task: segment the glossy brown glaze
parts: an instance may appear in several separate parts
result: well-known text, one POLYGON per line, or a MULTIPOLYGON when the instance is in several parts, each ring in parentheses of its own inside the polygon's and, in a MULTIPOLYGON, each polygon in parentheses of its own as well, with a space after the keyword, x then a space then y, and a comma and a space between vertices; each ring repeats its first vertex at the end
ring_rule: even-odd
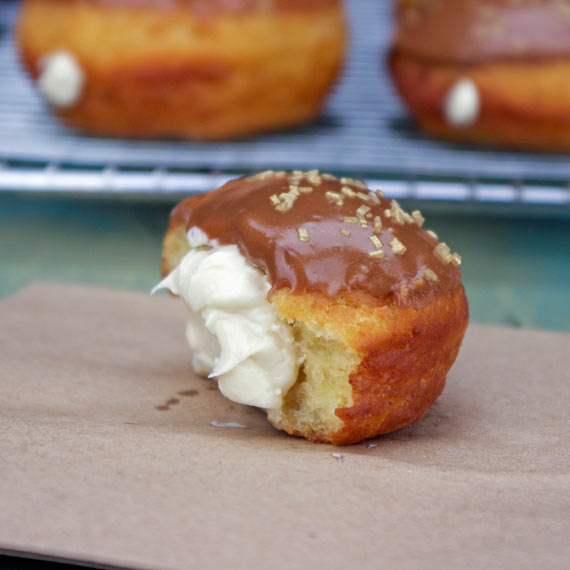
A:
POLYGON ((206 15, 221 13, 263 12, 282 11, 309 11, 339 5, 340 0, 40 0, 47 2, 62 2, 70 4, 80 4, 99 5, 109 7, 126 7, 162 10, 190 10, 199 15, 206 15))
POLYGON ((445 263, 433 253, 438 242, 415 222, 403 220, 392 212, 398 205, 375 195, 367 200, 362 197, 343 195, 342 201, 326 192, 341 193, 344 186, 367 197, 371 194, 357 184, 328 177, 320 177, 313 174, 296 181, 301 191, 290 209, 280 212, 271 199, 289 191, 294 178, 282 172, 281 176, 263 175, 232 181, 213 192, 184 200, 173 210, 171 226, 199 227, 212 239, 216 239, 222 244, 236 244, 244 256, 268 275, 274 291, 285 288, 295 293, 320 292, 332 298, 343 292, 352 293, 360 292, 382 301, 391 297, 400 305, 416 306, 442 292, 450 291, 460 284, 460 269, 451 262, 445 263), (358 218, 357 210, 364 206, 371 209, 363 215, 367 228, 355 220, 345 221, 345 217, 358 218), (379 251, 378 244, 369 238, 374 235, 381 240, 384 257, 370 257, 370 252, 379 251), (427 278, 424 272, 427 268, 437 274, 437 282, 427 278), (395 237, 405 246, 406 251, 399 254, 397 244, 392 246, 395 237), (374 218, 380 216, 382 230, 374 229, 374 218), (307 231, 308 241, 299 239, 299 229, 307 231))
POLYGON ((398 29, 394 46, 399 52, 430 60, 454 63, 475 63, 498 58, 537 60, 553 57, 562 57, 570 55, 570 0, 400 0, 398 12, 398 29))

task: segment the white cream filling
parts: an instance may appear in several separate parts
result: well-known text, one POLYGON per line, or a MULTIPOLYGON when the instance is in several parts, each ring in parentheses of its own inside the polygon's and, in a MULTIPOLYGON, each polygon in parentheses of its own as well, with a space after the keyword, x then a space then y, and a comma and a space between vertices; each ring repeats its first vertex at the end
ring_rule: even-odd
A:
POLYGON ((480 96, 476 85, 469 79, 464 78, 457 81, 448 93, 444 103, 443 109, 445 118, 448 124, 458 128, 471 126, 477 122, 480 111, 480 96))
POLYGON ((83 90, 85 79, 84 73, 78 61, 71 53, 62 50, 56 51, 44 57, 40 62, 41 73, 37 81, 38 88, 48 102, 55 107, 64 108, 73 106, 79 99, 83 90))
POLYGON ((218 385, 224 396, 236 402, 269 409, 281 409, 284 396, 297 379, 299 360, 290 326, 278 316, 276 309, 266 300, 270 285, 266 276, 243 257, 235 245, 220 245, 214 240, 210 240, 199 228, 191 228, 187 234, 191 248, 178 265, 153 291, 164 288, 181 297, 190 310, 186 334, 193 356, 193 366, 197 374, 218 378, 218 385))

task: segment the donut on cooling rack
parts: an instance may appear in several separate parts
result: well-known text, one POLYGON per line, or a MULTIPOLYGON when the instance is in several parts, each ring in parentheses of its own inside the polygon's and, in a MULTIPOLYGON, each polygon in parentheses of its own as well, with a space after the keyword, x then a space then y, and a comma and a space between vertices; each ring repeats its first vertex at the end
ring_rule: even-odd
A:
POLYGON ((570 151, 570 0, 400 0, 398 4, 398 26, 390 59, 391 72, 398 90, 411 112, 426 131, 446 139, 537 150, 570 151))
POLYGON ((342 64, 345 47, 345 20, 340 0, 23 0, 17 34, 22 61, 42 94, 57 114, 70 125, 96 134, 131 137, 177 137, 193 139, 227 139, 298 124, 315 117, 342 64))
POLYGON ((443 390, 446 374, 456 358, 468 321, 468 307, 460 274, 461 257, 422 226, 424 220, 419 210, 409 214, 396 203, 368 190, 363 182, 313 172, 267 172, 230 182, 213 192, 184 200, 173 211, 163 245, 162 280, 156 289, 165 288, 182 298, 190 310, 187 335, 196 372, 216 378, 221 392, 234 401, 266 409, 269 420, 279 429, 314 441, 349 444, 409 425, 421 418, 443 390))

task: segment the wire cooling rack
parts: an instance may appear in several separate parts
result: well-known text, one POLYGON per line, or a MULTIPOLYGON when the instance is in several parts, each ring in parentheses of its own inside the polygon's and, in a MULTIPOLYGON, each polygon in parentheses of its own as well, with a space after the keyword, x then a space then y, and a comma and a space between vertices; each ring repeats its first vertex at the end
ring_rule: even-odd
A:
POLYGON ((236 142, 204 143, 169 140, 153 141, 110 139, 88 136, 60 125, 51 115, 20 69, 11 31, 17 14, 17 1, 0 2, 0 190, 41 192, 174 197, 189 192, 207 191, 236 175, 258 169, 318 169, 361 177, 395 197, 468 203, 511 203, 570 207, 570 159, 568 155, 534 154, 448 144, 425 137, 413 124, 395 93, 385 68, 385 58, 391 35, 391 2, 384 0, 346 0, 352 35, 349 58, 344 73, 319 119, 304 127, 236 142))

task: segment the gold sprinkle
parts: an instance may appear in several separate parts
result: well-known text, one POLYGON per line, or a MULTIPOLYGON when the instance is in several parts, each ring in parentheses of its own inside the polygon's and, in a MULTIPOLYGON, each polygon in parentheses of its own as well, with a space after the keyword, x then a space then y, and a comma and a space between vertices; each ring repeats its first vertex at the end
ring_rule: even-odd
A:
POLYGON ((405 221, 405 218, 404 213, 401 209, 393 208, 392 212, 392 217, 395 222, 399 225, 404 225, 405 221))
POLYGON ((329 173, 322 173, 321 176, 323 179, 330 180, 337 180, 337 178, 333 175, 329 173))
POLYGON ((290 192, 284 192, 279 195, 279 198, 282 200, 290 202, 294 202, 296 197, 295 194, 294 194, 290 192))
POLYGON ((307 242, 310 241, 309 233, 308 232, 306 228, 297 228, 297 233, 299 241, 303 242, 307 242))
POLYGON ((274 176, 274 171, 272 170, 268 170, 261 172, 253 177, 259 180, 263 180, 270 177, 274 176))
POLYGON ((300 196, 299 195, 299 189, 297 186, 291 185, 289 187, 289 193, 296 197, 300 196))
POLYGON ((344 202, 341 198, 334 203, 338 206, 343 206, 344 202))
POLYGON ((356 194, 352 189, 347 186, 343 186, 341 190, 342 193, 346 196, 352 198, 352 197, 356 196, 356 194))
POLYGON ((391 218, 392 214, 392 213, 390 209, 386 209, 384 210, 384 214, 387 218, 391 218))
POLYGON ((274 195, 270 196, 270 200, 273 205, 278 205, 280 204, 280 200, 278 196, 276 194, 272 194, 274 195))
POLYGON ((436 281, 438 281, 438 277, 436 273, 430 269, 428 268, 427 268, 423 270, 423 275, 428 279, 435 282, 436 281))
POLYGON ((313 191, 313 187, 307 186, 303 186, 298 188, 301 193, 310 193, 313 191))
POLYGON ((356 195, 358 198, 364 201, 369 202, 371 199, 369 195, 369 194, 362 192, 357 192, 356 195))
POLYGON ((373 204, 378 205, 380 204, 380 200, 375 193, 370 192, 368 195, 370 199, 370 200, 373 204))
POLYGON ((432 230, 426 230, 426 233, 435 239, 438 240, 438 235, 432 230))
POLYGON ((433 252, 437 258, 444 263, 450 263, 452 260, 452 255, 449 248, 446 243, 442 242, 436 246, 433 252))
POLYGON ((347 237, 350 237, 351 233, 350 231, 345 229, 341 229, 340 232, 343 235, 347 237))
POLYGON ((302 171, 298 170, 294 170, 293 172, 292 170, 292 176, 295 177, 300 178, 304 176, 304 173, 302 171))
POLYGON ((362 216, 366 215, 366 213, 370 211, 370 207, 369 207, 365 205, 361 205, 357 210, 357 215, 362 216))
POLYGON ((406 246, 397 238, 395 237, 391 240, 390 245, 393 253, 397 255, 403 255, 407 250, 406 246))
POLYGON ((424 222, 425 222, 425 218, 422 215, 420 210, 414 210, 411 215, 412 218, 415 223, 421 227, 422 227, 424 222))
POLYGON ((372 219, 373 218, 373 214, 370 212, 369 211, 366 215, 367 220, 368 219, 372 219))
POLYGON ((340 180, 343 185, 353 184, 354 182, 355 181, 351 178, 346 177, 342 177, 340 180))
POLYGON ((278 178, 281 178, 285 176, 286 172, 284 171, 275 171, 273 175, 278 178))
POLYGON ((381 232, 382 228, 382 222, 380 216, 375 216, 374 219, 374 231, 378 233, 381 232))
POLYGON ((384 193, 380 190, 376 190, 375 193, 378 198, 382 198, 384 197, 384 193))
POLYGON ((409 223, 413 223, 414 221, 411 215, 404 211, 403 214, 405 222, 409 224, 409 223))
POLYGON ((381 258, 385 257, 385 252, 381 249, 376 249, 378 250, 371 251, 367 254, 371 257, 374 258, 381 258))
POLYGON ((456 266, 460 266, 462 262, 462 258, 460 254, 456 252, 452 254, 452 261, 451 259, 452 264, 456 266))
POLYGON ((284 202, 276 206, 276 210, 282 212, 290 210, 292 208, 293 204, 292 202, 284 202))
POLYGON ((358 222, 358 218, 356 217, 350 216, 346 216, 343 218, 345 223, 352 224, 357 224, 358 222))
POLYGON ((368 188, 366 184, 363 181, 359 180, 354 180, 353 179, 352 184, 363 190, 368 190, 368 188))
POLYGON ((402 209, 400 205, 396 200, 391 200, 391 216, 397 224, 402 225, 407 221, 412 218, 402 209))
POLYGON ((368 228, 368 224, 366 220, 367 219, 361 218, 360 217, 359 222, 361 227, 365 229, 368 228))
POLYGON ((325 193, 325 197, 335 200, 339 200, 342 199, 342 195, 336 192, 328 191, 325 193))
POLYGON ((305 177, 313 184, 318 186, 322 182, 320 174, 319 176, 319 171, 315 169, 316 170, 312 170, 305 173, 305 177))
POLYGON ((375 235, 373 235, 369 237, 369 239, 375 247, 375 248, 380 249, 383 247, 381 240, 375 235))

